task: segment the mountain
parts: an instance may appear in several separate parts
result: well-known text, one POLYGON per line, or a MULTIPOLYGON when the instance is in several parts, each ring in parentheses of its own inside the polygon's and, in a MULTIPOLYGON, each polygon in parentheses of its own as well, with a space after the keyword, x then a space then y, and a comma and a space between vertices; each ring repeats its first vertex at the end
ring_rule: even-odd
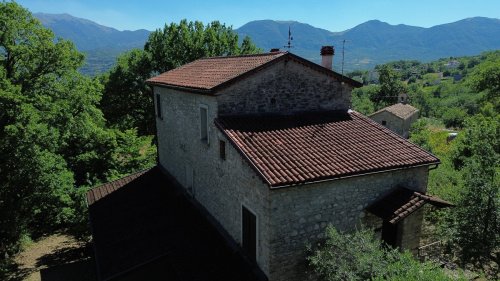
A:
MULTIPOLYGON (((265 51, 275 48, 284 48, 288 40, 288 30, 291 29, 293 39, 290 51, 315 62, 319 63, 320 59, 319 51, 322 45, 334 45, 336 49, 334 60, 334 67, 337 71, 341 72, 342 51, 345 39, 345 71, 357 69, 368 69, 378 64, 401 59, 410 60, 431 61, 442 57, 475 55, 484 51, 500 49, 500 20, 496 19, 480 17, 474 17, 451 23, 426 28, 404 25, 392 25, 376 20, 368 21, 342 32, 334 32, 314 27, 308 24, 292 21, 259 20, 250 22, 235 30, 242 38, 249 35, 257 45, 265 51)), ((73 41, 79 50, 85 52, 87 56, 86 63, 81 71, 88 74, 93 74, 105 71, 112 67, 119 53, 134 48, 142 48, 149 35, 149 31, 143 29, 134 31, 119 31, 113 28, 107 27, 85 19, 77 18, 67 14, 48 14, 36 13, 35 16, 47 27, 54 31, 57 36, 73 41)))
POLYGON ((265 50, 278 47, 283 48, 288 39, 288 30, 290 26, 293 38, 291 51, 308 59, 316 62, 320 61, 319 51, 322 45, 334 45, 336 49, 336 54, 334 58, 334 69, 341 70, 343 40, 345 40, 345 70, 370 68, 377 64, 395 60, 410 59, 428 61, 444 57, 475 55, 484 51, 500 49, 500 20, 496 19, 480 17, 474 17, 447 24, 426 28, 404 25, 392 25, 376 20, 368 21, 343 32, 332 32, 294 21, 281 21, 263 20, 250 22, 235 30, 242 36, 250 36, 257 45, 265 50))
POLYGON ((55 14, 35 13, 34 16, 41 21, 44 26, 52 30, 57 36, 74 42, 78 49, 86 54, 86 65, 80 70, 84 73, 93 74, 105 71, 112 67, 118 55, 123 52, 135 48, 143 48, 144 44, 148 37, 150 32, 144 29, 133 31, 120 31, 110 27, 103 26, 89 20, 75 17, 68 14, 55 14))

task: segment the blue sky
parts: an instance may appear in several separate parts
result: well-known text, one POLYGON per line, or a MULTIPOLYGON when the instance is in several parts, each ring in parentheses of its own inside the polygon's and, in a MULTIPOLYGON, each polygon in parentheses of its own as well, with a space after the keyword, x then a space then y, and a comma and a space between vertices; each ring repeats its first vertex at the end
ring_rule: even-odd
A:
POLYGON ((213 20, 217 20, 237 28, 249 21, 262 19, 285 20, 295 20, 332 31, 342 31, 368 20, 376 19, 393 24, 403 24, 426 27, 447 23, 470 17, 479 16, 494 18, 500 18, 500 0, 477 0, 473 1, 457 0, 321 0, 299 1, 295 0, 283 1, 261 0, 240 1, 218 0, 214 1, 204 0, 144 0, 140 1, 132 0, 20 0, 16 1, 33 12, 58 13, 67 13, 75 16, 89 19, 100 24, 116 28, 120 30, 134 30, 142 28, 152 30, 162 27, 165 23, 178 22, 184 18, 191 20, 200 20, 206 23, 213 20))

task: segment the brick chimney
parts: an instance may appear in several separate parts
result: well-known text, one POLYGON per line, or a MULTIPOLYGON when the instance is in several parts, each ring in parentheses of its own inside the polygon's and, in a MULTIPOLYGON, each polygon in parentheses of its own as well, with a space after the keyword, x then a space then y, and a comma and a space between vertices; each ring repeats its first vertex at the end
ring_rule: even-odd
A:
POLYGON ((326 68, 333 70, 333 58, 335 50, 334 51, 334 46, 322 46, 320 53, 322 57, 321 65, 326 68))

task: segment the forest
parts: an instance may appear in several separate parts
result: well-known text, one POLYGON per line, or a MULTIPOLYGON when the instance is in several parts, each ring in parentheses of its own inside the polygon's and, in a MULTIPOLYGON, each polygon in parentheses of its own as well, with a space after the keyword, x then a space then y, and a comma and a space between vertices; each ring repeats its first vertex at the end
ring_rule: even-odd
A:
MULTIPOLYGON (((112 69, 91 78, 79 73, 85 59, 72 42, 57 38, 26 10, 15 2, 0 2, 0 11, 0 160, 0 278, 12 268, 12 258, 24 248, 22 243, 62 229, 82 239, 89 239, 88 219, 84 194, 88 189, 154 165, 156 161, 154 110, 151 90, 145 83, 146 79, 202 57, 259 53, 263 52, 247 37, 239 44, 238 35, 229 27, 216 21, 206 24, 184 20, 169 24, 151 33, 143 49, 135 49, 120 55, 112 69)), ((428 63, 413 61, 399 61, 377 66, 373 71, 355 71, 347 75, 362 82, 365 86, 353 91, 352 108, 366 115, 397 101, 397 95, 402 92, 408 93, 411 104, 420 110, 420 118, 412 128, 411 141, 430 151, 441 159, 442 164, 429 175, 429 192, 455 204, 455 209, 429 212, 426 218, 429 240, 443 241, 443 255, 464 269, 470 269, 492 279, 499 275, 500 249, 499 141, 500 137, 500 51, 492 51, 473 57, 447 58, 428 63), (449 141, 449 132, 457 132, 458 138, 449 141)), ((352 253, 362 266, 371 260, 378 269, 393 269, 384 280, 406 280, 400 272, 416 270, 410 277, 420 280, 449 280, 431 264, 420 264, 404 253, 386 252, 378 243, 371 243, 374 252, 368 257, 352 253), (425 271, 428 279, 417 279, 425 271), (408 265, 398 267, 398 259, 408 265)), ((315 271, 326 280, 345 280, 344 275, 336 279, 330 271, 332 256, 319 250, 308 259, 315 271)), ((344 245, 349 241, 371 241, 364 231, 353 237, 341 235, 331 228, 325 246, 344 245)), ((376 279, 374 270, 369 269, 348 280, 376 279)), ((338 264, 354 258, 347 251, 338 264)), ((365 251, 361 248, 347 247, 352 250, 365 251)))

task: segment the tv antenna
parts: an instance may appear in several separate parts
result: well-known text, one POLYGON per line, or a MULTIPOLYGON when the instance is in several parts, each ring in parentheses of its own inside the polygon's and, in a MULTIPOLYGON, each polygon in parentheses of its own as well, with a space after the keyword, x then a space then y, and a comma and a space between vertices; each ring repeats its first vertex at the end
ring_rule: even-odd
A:
POLYGON ((341 73, 343 76, 344 70, 344 66, 345 50, 345 43, 350 41, 344 39, 342 42, 342 62, 341 73))
POLYGON ((293 37, 291 35, 291 29, 289 25, 288 38, 287 46, 286 44, 284 47, 284 48, 288 48, 289 49, 293 47, 291 44, 291 41, 293 41, 293 37))

